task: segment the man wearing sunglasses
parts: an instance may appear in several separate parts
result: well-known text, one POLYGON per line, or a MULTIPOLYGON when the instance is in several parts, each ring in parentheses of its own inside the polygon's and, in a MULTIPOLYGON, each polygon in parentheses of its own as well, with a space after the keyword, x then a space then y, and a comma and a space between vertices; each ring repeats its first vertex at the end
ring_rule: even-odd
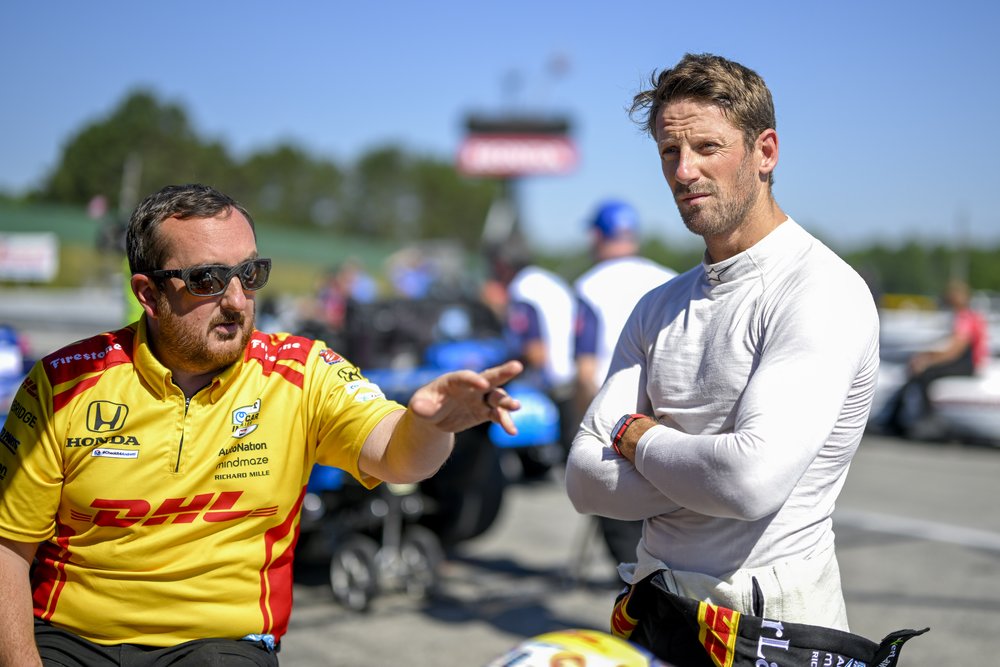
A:
POLYGON ((0 665, 105 665, 216 664, 277 665, 276 644, 287 628, 292 600, 292 559, 306 483, 315 462, 340 467, 369 488, 380 482, 414 482, 433 475, 452 451, 455 433, 490 419, 515 432, 509 412, 520 406, 499 387, 521 372, 516 360, 478 373, 461 371, 445 374, 416 391, 406 407, 389 400, 348 361, 321 342, 287 334, 266 334, 254 329, 255 292, 266 284, 272 263, 258 254, 252 217, 239 203, 208 186, 169 186, 145 199, 131 216, 126 239, 132 287, 144 314, 128 327, 75 343, 40 360, 19 390, 0 439, 0 665))

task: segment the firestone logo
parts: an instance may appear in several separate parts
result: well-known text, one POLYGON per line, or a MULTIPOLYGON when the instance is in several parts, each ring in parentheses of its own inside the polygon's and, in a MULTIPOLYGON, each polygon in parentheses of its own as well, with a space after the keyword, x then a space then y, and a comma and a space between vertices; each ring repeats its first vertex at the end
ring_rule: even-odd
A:
MULTIPOLYGON (((277 349, 277 354, 268 354, 266 351, 262 356, 263 359, 270 362, 276 362, 280 353, 292 349, 299 349, 303 346, 298 342, 289 342, 284 344, 277 349)), ((251 349, 256 350, 267 350, 268 346, 264 342, 257 340, 252 340, 250 344, 251 349)))
POLYGON ((123 350, 122 346, 118 343, 114 343, 105 347, 104 349, 100 350, 86 352, 60 357, 53 358, 48 361, 51 368, 55 369, 62 365, 70 364, 74 362, 81 361, 99 360, 102 359, 112 352, 123 350))

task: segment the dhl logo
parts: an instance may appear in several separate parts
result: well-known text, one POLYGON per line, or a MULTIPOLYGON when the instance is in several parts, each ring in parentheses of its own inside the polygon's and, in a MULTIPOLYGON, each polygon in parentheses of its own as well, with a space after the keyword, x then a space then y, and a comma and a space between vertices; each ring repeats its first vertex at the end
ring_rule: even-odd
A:
POLYGON ((169 523, 177 524, 192 523, 199 519, 211 523, 233 521, 249 517, 271 516, 277 514, 277 506, 266 507, 249 510, 232 510, 244 492, 238 490, 228 492, 199 494, 191 498, 166 498, 154 509, 150 501, 142 499, 94 499, 90 506, 98 511, 93 516, 74 511, 72 515, 74 519, 91 522, 98 526, 127 527, 138 525, 159 525, 169 523))
POLYGON ((708 653, 714 665, 718 667, 732 667, 735 656, 735 649, 740 613, 728 608, 715 606, 704 602, 699 604, 698 613, 698 620, 700 628, 699 640, 708 653))
POLYGON ((625 639, 630 638, 638 623, 638 619, 631 617, 627 611, 627 605, 635 588, 630 588, 627 594, 621 597, 614 606, 611 618, 611 633, 615 636, 625 639))

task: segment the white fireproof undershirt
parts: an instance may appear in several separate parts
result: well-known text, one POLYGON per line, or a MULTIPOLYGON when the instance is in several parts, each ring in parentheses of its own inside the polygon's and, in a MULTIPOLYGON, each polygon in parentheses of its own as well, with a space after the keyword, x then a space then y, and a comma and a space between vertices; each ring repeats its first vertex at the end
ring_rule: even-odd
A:
POLYGON ((633 312, 618 343, 607 380, 585 416, 567 463, 566 488, 577 511, 624 519, 644 519, 643 548, 669 567, 720 576, 736 571, 809 556, 833 545, 831 514, 867 421, 878 371, 878 316, 870 291, 855 271, 790 218, 752 248, 721 263, 700 265, 647 294, 633 312), (660 423, 640 439, 634 466, 611 450, 608 433, 621 415, 632 411, 654 416, 660 423))

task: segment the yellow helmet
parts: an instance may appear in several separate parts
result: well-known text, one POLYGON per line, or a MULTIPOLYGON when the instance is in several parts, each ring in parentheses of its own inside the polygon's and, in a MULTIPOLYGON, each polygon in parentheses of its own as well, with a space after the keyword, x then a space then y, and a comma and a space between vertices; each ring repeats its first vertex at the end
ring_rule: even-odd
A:
POLYGON ((571 629, 542 634, 531 638, 518 645, 499 658, 489 663, 484 667, 670 667, 642 648, 607 633, 588 629, 571 629))

